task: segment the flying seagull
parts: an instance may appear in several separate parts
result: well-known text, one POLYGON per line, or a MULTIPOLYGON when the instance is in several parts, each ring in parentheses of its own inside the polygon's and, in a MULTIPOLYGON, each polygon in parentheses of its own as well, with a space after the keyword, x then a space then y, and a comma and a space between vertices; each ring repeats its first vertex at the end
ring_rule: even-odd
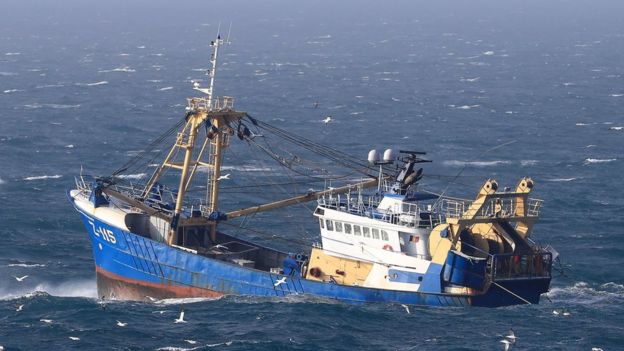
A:
POLYGON ((192 345, 198 344, 197 343, 197 341, 188 339, 183 340, 192 345))
POLYGON ((228 173, 229 174, 221 175, 220 178, 219 176, 217 180, 229 180, 230 174, 228 173))
POLYGON ((328 116, 322 121, 326 124, 330 123, 332 121, 332 117, 330 116, 328 116))
POLYGON ((509 334, 505 336, 505 338, 511 340, 513 342, 515 342, 516 338, 515 334, 512 328, 511 329, 510 327, 509 334))
POLYGON ((506 339, 504 339, 499 341, 504 344, 504 350, 507 351, 510 349, 510 345, 513 343, 506 339))
POLYGON ((283 277, 279 279, 274 283, 274 287, 276 287, 286 282, 287 277, 283 277))
POLYGON ((53 321, 54 320, 48 319, 40 319, 40 321, 44 323, 51 324, 53 321))
POLYGON ((24 305, 22 304, 23 305, 19 305, 16 310, 16 312, 19 312, 23 310, 24 305))
POLYGON ((410 310, 408 306, 404 304, 401 304, 402 307, 406 310, 407 314, 410 314, 410 310))
POLYGON ((147 296, 144 296, 151 302, 155 302, 159 300, 153 297, 145 295, 147 296))
POLYGON ((69 336, 69 340, 70 339, 74 341, 77 341, 81 339, 79 337, 69 336))
POLYGON ((127 326, 128 323, 126 321, 125 323, 118 320, 115 322, 117 322, 116 325, 120 327, 124 327, 127 326))
POLYGON ((21 277, 13 276, 18 282, 21 282, 30 276, 27 275, 25 275, 21 277))
POLYGON ((185 314, 184 310, 181 310, 179 318, 175 319, 174 322, 175 323, 185 323, 188 322, 184 320, 184 314, 185 314))

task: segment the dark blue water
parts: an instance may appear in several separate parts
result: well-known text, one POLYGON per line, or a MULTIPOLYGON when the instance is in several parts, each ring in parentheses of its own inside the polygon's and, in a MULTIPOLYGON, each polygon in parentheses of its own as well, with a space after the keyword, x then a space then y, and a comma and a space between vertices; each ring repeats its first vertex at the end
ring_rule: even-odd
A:
MULTIPOLYGON (((501 336, 512 327, 518 337, 515 349, 589 350, 594 346, 609 350, 624 349, 624 282, 623 263, 624 163, 624 25, 620 1, 571 1, 443 2, 435 5, 412 2, 255 2, 186 2, 174 5, 156 2, 6 1, 0 4, 0 316, 0 344, 7 349, 186 349, 407 350, 502 350, 501 336), (556 274, 551 291, 540 305, 491 309, 412 308, 410 315, 399 305, 352 306, 321 301, 228 297, 214 301, 156 304, 112 302, 103 307, 95 298, 94 268, 87 236, 64 194, 83 165, 89 174, 109 174, 182 116, 193 79, 204 78, 199 69, 208 67, 208 41, 214 37, 219 22, 233 22, 231 45, 222 52, 217 94, 236 96, 236 106, 269 123, 364 158, 370 148, 424 149, 433 161, 422 184, 441 191, 459 174, 447 192, 471 198, 486 177, 496 178, 501 186, 513 186, 521 176, 532 176, 536 184, 534 195, 545 200, 541 218, 533 239, 551 244, 560 252, 565 275, 556 274), (186 309, 188 324, 172 324, 181 308, 186 309), (331 114, 335 121, 326 127, 320 120, 331 114), (570 310, 570 317, 552 314, 559 309, 570 310), (12 277, 28 275, 21 283, 12 277)), ((319 238, 309 208, 299 206, 257 219, 250 225, 293 239, 295 250, 319 238)), ((244 155, 247 147, 239 145, 228 156, 235 184, 242 178, 262 177, 262 163, 244 155)), ((232 191, 226 202, 233 206, 262 195, 232 191)), ((270 244, 286 248, 284 241, 270 244)))

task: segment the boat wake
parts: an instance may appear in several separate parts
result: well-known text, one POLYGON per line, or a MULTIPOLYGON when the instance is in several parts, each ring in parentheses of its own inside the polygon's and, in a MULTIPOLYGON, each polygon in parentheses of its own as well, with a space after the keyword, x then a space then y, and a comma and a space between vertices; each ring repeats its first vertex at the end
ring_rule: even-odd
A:
POLYGON ((609 304, 616 303, 620 303, 624 302, 624 285, 610 282, 597 286, 593 286, 585 282, 577 282, 571 286, 560 288, 553 288, 546 294, 552 299, 578 304, 589 305, 596 303, 605 303, 609 304))
POLYGON ((573 181, 579 178, 571 177, 573 178, 561 178, 545 179, 545 181, 554 182, 568 182, 573 181))
POLYGON ((155 304, 164 305, 175 305, 188 304, 219 300, 223 298, 223 296, 219 296, 221 297, 207 298, 206 297, 200 298, 170 298, 159 300, 154 302, 155 304))
POLYGON ((11 300, 15 300, 24 298, 29 299, 41 296, 72 297, 97 298, 97 292, 95 280, 81 280, 79 281, 71 281, 57 284, 44 282, 38 284, 33 288, 25 288, 12 291, 8 290, 0 289, 0 301, 11 300))

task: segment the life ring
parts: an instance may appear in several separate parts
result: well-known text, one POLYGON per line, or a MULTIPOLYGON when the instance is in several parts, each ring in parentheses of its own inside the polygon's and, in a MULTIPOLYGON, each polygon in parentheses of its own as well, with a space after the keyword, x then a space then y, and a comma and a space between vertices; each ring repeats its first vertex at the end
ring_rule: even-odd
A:
POLYGON ((394 251, 392 246, 389 244, 385 244, 383 247, 384 250, 390 251, 394 251))

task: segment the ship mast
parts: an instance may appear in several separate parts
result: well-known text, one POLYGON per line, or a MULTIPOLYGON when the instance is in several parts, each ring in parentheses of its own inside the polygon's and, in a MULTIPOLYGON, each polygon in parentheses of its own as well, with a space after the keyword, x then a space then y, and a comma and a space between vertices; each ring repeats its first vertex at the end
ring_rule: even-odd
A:
POLYGON ((225 97, 219 98, 214 96, 214 79, 216 74, 218 49, 226 42, 218 35, 216 40, 211 42, 212 51, 210 59, 211 67, 207 74, 210 78, 208 88, 201 88, 199 82, 194 82, 194 89, 207 95, 187 99, 188 104, 187 108, 186 123, 178 134, 175 142, 164 161, 154 172, 142 193, 142 199, 145 200, 150 196, 152 189, 166 170, 173 168, 181 171, 175 205, 171 222, 171 229, 167 239, 169 244, 177 244, 177 229, 180 223, 180 215, 184 208, 184 196, 199 166, 208 168, 207 204, 199 208, 203 217, 207 217, 212 222, 212 232, 214 233, 216 222, 221 216, 218 210, 219 180, 221 174, 220 170, 223 153, 223 149, 229 146, 230 137, 234 132, 230 125, 246 116, 246 112, 240 112, 233 109, 233 97, 225 97), (206 135, 197 154, 194 155, 200 128, 205 127, 206 135), (184 155, 182 161, 176 161, 178 154, 184 155), (202 160, 207 152, 207 160, 202 160))

